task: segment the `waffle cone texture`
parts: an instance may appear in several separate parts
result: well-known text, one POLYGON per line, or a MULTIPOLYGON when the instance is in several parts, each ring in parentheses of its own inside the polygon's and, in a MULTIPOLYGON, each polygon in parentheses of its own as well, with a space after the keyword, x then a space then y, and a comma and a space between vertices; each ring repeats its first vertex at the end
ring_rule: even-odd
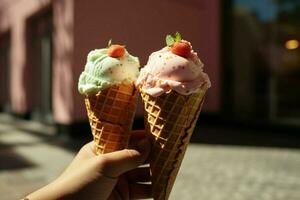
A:
POLYGON ((173 186, 186 150, 197 121, 204 99, 205 94, 208 88, 208 84, 204 84, 197 93, 194 93, 190 95, 182 95, 174 91, 157 97, 153 97, 149 95, 142 90, 140 90, 144 105, 145 111, 145 116, 144 116, 146 131, 150 138, 152 143, 152 150, 150 156, 150 168, 151 172, 153 189, 153 195, 155 200, 166 200, 168 199, 173 186))
POLYGON ((136 90, 133 84, 122 84, 118 85, 112 86, 95 94, 87 96, 85 99, 85 103, 88 117, 93 136, 94 141, 96 146, 96 150, 97 154, 102 154, 111 152, 123 149, 127 147, 133 122, 136 109, 136 90))

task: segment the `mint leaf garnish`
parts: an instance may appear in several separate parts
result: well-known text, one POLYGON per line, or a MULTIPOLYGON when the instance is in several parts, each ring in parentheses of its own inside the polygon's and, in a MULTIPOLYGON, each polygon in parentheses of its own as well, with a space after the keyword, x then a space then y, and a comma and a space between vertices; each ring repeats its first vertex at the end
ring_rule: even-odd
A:
POLYGON ((175 40, 173 36, 169 35, 167 35, 166 38, 166 42, 167 46, 172 46, 175 42, 175 40))
POLYGON ((173 35, 175 36, 169 35, 167 35, 166 38, 166 42, 167 46, 171 47, 169 46, 171 46, 176 42, 180 42, 182 39, 182 37, 180 33, 178 32, 177 32, 173 35))
POLYGON ((182 40, 181 34, 178 32, 176 32, 175 35, 175 41, 178 42, 182 40))

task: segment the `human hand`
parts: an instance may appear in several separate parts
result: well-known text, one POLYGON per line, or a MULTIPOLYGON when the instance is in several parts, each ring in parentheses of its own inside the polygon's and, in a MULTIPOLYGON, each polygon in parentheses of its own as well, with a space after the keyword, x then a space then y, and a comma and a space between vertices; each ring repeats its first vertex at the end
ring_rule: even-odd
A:
POLYGON ((150 144, 148 140, 143 137, 144 131, 133 131, 130 149, 128 149, 100 155, 96 155, 94 143, 91 142, 82 147, 77 155, 69 166, 58 179, 41 189, 28 196, 29 200, 36 200, 34 199, 45 200, 61 199, 65 200, 72 199, 107 200, 123 200, 149 198, 151 197, 151 185, 143 183, 141 182, 150 182, 150 171, 149 167, 136 168, 145 163, 150 151, 150 144))

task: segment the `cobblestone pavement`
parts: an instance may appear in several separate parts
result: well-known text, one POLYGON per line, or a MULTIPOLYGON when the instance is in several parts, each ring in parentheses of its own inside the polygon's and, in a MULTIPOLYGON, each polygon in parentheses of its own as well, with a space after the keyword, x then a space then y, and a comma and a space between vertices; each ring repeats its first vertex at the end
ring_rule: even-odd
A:
MULTIPOLYGON (((179 200, 300 200, 300 149, 249 147, 242 146, 191 144, 188 149, 183 163, 172 193, 170 199, 179 200)), ((0 115, 0 200, 7 200, 17 199, 45 184, 49 182, 59 175, 72 159, 76 151, 70 150, 70 146, 79 144, 74 144, 70 145, 65 139, 53 137, 54 131, 52 127, 45 126, 32 122, 25 122, 21 120, 13 121, 10 117, 0 115)))
POLYGON ((300 200, 300 151, 290 149, 237 147, 229 146, 196 145, 192 143, 187 152, 184 161, 172 194, 170 199, 207 200, 300 200))

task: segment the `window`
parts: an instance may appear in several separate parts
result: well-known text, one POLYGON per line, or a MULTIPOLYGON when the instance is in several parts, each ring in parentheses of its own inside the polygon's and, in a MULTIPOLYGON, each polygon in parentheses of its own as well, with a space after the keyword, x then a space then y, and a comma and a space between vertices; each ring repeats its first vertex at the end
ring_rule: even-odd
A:
POLYGON ((27 25, 27 58, 28 62, 27 66, 31 73, 31 78, 35 80, 30 84, 31 92, 32 96, 31 96, 33 105, 32 106, 32 118, 44 122, 49 123, 53 122, 52 113, 52 13, 50 8, 49 10, 45 11, 38 15, 34 16, 28 20, 27 25))

